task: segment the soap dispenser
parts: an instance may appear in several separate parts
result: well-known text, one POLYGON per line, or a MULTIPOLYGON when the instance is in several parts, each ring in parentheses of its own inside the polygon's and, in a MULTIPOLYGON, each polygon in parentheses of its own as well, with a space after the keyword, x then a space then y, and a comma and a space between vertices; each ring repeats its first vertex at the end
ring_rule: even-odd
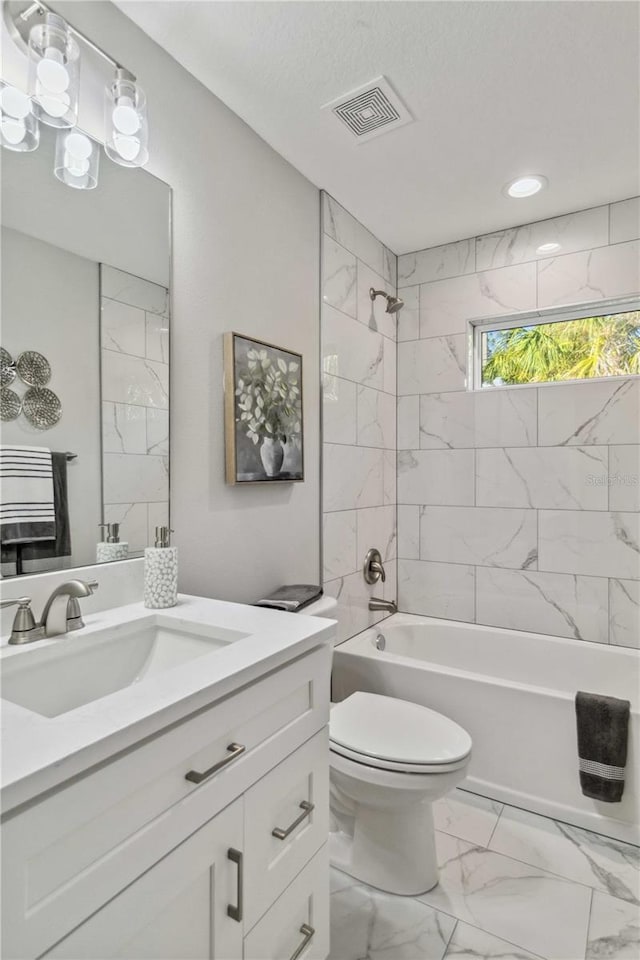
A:
POLYGON ((155 547, 145 548, 144 571, 144 604, 146 608, 157 609, 174 606, 177 602, 178 561, 177 556, 177 547, 170 546, 170 534, 172 530, 165 526, 155 527, 155 547))
POLYGON ((96 563, 103 563, 127 559, 129 548, 128 542, 119 540, 120 523, 113 523, 103 523, 99 524, 99 528, 106 528, 107 534, 105 539, 97 544, 96 551, 96 563))

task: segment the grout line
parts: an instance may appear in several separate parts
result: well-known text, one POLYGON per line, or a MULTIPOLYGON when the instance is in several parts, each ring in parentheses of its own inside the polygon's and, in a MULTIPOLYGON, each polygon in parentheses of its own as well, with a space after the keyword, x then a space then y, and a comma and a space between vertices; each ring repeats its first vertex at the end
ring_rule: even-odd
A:
POLYGON ((505 804, 503 802, 502 804, 495 823, 486 846, 488 850, 489 849, 495 833, 499 822, 501 818, 505 808, 505 804))
POLYGON ((584 953, 585 959, 587 951, 589 940, 589 933, 591 925, 591 921, 595 888, 592 889, 589 905, 589 909, 585 933, 585 944, 584 953))
MULTIPOLYGON (((455 922, 446 943, 443 955, 442 956, 442 960, 446 960, 449 953, 449 947, 452 942, 453 938, 458 926, 461 921, 457 918, 455 918, 455 922)), ((435 910, 437 908, 430 908, 435 910)))

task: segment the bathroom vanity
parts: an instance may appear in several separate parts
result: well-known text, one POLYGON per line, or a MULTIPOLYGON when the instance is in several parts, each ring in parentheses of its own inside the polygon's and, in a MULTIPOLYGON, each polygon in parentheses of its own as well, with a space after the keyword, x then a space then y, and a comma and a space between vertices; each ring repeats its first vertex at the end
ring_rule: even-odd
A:
POLYGON ((332 621, 183 596, 176 608, 156 613, 136 604, 88 616, 83 631, 22 647, 1 646, 0 655, 3 677, 2 728, 3 956, 7 958, 220 958, 324 960, 329 950, 328 861, 328 741, 329 681, 334 630, 332 621))

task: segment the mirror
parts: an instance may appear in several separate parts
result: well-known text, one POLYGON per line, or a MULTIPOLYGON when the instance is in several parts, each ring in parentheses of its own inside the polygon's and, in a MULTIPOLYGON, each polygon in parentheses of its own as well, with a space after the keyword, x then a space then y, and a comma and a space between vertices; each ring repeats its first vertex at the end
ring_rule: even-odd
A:
POLYGON ((154 527, 169 524, 169 342, 171 190, 168 185, 141 169, 122 168, 101 155, 97 188, 90 190, 70 188, 54 177, 55 131, 42 125, 40 147, 30 154, 3 150, 1 192, 2 296, 2 388, 0 529, 2 577, 8 577, 138 556, 154 538, 154 527))

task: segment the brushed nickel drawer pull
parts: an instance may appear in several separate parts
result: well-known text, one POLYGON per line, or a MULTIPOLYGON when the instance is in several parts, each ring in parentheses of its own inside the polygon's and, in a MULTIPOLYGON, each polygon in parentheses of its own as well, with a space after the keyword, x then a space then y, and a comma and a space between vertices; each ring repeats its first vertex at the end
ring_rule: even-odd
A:
POLYGON ((284 840, 310 815, 314 808, 314 804, 307 801, 303 801, 298 805, 303 812, 285 829, 279 828, 277 827, 272 830, 272 836, 273 836, 280 840, 284 840))
POLYGON ((228 859, 237 865, 237 906, 227 905, 227 915, 237 922, 241 922, 243 917, 243 854, 239 851, 233 848, 229 848, 227 855, 228 859))
POLYGON ((300 928, 300 933, 304 934, 304 939, 291 956, 289 960, 298 960, 315 934, 315 929, 307 924, 303 924, 300 928))
POLYGON ((233 742, 227 748, 229 755, 203 772, 199 772, 191 769, 184 777, 189 781, 198 784, 205 780, 226 766, 246 751, 246 746, 233 742))

